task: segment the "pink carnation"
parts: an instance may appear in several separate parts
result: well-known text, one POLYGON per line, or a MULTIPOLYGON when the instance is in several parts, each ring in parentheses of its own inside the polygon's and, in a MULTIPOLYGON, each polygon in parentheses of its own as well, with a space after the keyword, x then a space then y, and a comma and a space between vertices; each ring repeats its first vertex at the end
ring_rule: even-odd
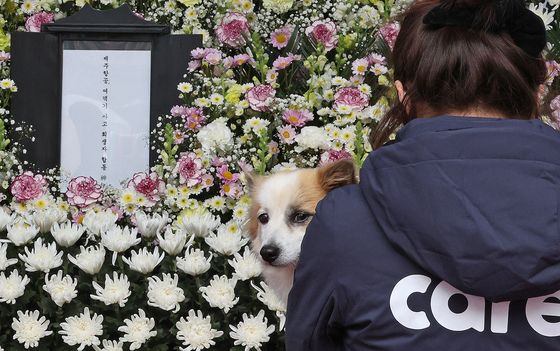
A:
POLYGON ((290 26, 286 26, 275 30, 271 34, 270 42, 272 46, 278 49, 281 49, 287 46, 292 35, 293 29, 294 28, 290 26))
POLYGON ((139 193, 145 196, 147 200, 146 205, 148 207, 155 205, 160 198, 160 196, 165 190, 165 185, 164 181, 160 179, 158 175, 154 173, 149 174, 142 172, 135 174, 129 182, 128 187, 133 189, 139 193))
POLYGON ((206 173, 203 167, 202 159, 192 152, 182 153, 173 172, 179 175, 180 179, 180 184, 185 184, 190 187, 198 184, 202 182, 202 176, 206 173))
POLYGON ((78 176, 80 177, 73 178, 68 185, 66 193, 67 198, 69 204, 82 208, 94 203, 98 201, 102 197, 101 186, 91 177, 78 176))
POLYGON ((318 44, 322 44, 328 52, 332 49, 337 45, 338 41, 336 25, 330 20, 324 21, 316 21, 310 26, 305 31, 308 37, 318 44))
POLYGON ((26 20, 25 27, 28 32, 40 32, 41 30, 41 26, 42 24, 51 23, 54 21, 54 14, 42 11, 31 16, 26 20))
POLYGON ((271 100, 276 94, 276 90, 270 85, 262 84, 263 85, 258 85, 250 89, 246 94, 246 98, 249 102, 250 106, 253 110, 258 111, 264 112, 268 111, 271 100))
POLYGON ((15 178, 11 185, 10 189, 12 194, 16 199, 18 201, 22 202, 32 200, 37 198, 44 194, 46 190, 45 188, 47 183, 46 179, 41 175, 35 175, 31 172, 28 171, 15 178))
POLYGON ((345 150, 331 150, 324 152, 321 156, 320 167, 330 163, 343 159, 350 159, 352 158, 352 154, 345 150))
POLYGON ((246 37, 249 36, 249 27, 248 22, 246 18, 243 14, 235 12, 227 14, 222 20, 216 29, 216 34, 220 42, 228 45, 232 47, 238 47, 246 44, 246 37))
POLYGON ((313 120, 313 114, 310 112, 306 110, 299 110, 289 109, 291 110, 286 110, 283 114, 283 120, 285 121, 293 126, 299 127, 304 126, 307 121, 313 120))
POLYGON ((389 46, 391 50, 393 50, 396 40, 400 30, 400 26, 399 22, 392 22, 387 24, 380 29, 380 32, 383 38, 387 43, 389 46))
POLYGON ((360 111, 368 105, 369 101, 367 95, 362 92, 358 89, 353 87, 346 87, 338 90, 334 97, 335 100, 334 107, 338 108, 342 106, 346 106, 355 111, 360 111))

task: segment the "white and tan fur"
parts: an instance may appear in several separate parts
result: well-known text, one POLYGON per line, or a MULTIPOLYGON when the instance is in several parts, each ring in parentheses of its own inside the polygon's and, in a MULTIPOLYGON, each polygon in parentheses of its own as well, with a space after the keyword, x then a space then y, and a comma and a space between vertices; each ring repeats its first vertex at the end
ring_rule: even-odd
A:
POLYGON ((319 168, 281 172, 267 176, 246 175, 252 199, 252 204, 249 223, 249 231, 252 241, 252 249, 261 260, 263 267, 263 276, 266 282, 277 294, 280 299, 287 301, 288 295, 293 283, 294 271, 299 258, 301 244, 308 224, 314 214, 318 202, 324 198, 328 192, 338 187, 356 182, 356 173, 354 163, 350 160, 341 160, 319 168))

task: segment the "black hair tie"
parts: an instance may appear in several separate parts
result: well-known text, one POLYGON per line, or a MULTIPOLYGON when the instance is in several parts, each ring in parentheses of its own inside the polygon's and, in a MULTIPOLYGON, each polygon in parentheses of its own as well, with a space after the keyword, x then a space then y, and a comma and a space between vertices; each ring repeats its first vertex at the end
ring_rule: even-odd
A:
MULTIPOLYGON (((539 58, 542 51, 546 45, 546 28, 541 18, 537 15, 525 7, 524 2, 517 1, 512 4, 503 0, 497 2, 496 9, 498 14, 496 19, 497 23, 492 27, 485 29, 492 32, 506 31, 510 34, 516 45, 532 57, 539 58)), ((456 6, 444 6, 440 5, 435 7, 427 14, 423 17, 423 23, 433 28, 439 28, 449 26, 457 26, 471 28, 476 28, 480 20, 477 16, 480 12, 480 7, 456 6)))

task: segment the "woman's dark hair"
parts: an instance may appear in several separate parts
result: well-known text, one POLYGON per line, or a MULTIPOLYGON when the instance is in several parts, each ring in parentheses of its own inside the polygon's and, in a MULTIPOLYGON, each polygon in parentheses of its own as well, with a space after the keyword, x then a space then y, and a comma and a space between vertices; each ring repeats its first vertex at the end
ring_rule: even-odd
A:
POLYGON ((541 55, 537 58, 531 56, 515 44, 510 34, 506 31, 495 31, 487 30, 500 20, 496 5, 497 1, 473 0, 417 0, 401 17, 401 29, 393 49, 394 79, 402 82, 405 88, 406 95, 403 103, 397 101, 381 120, 369 138, 374 149, 383 145, 398 127, 419 116, 440 115, 453 111, 463 111, 474 108, 494 111, 512 119, 530 119, 539 118, 539 102, 538 93, 539 87, 546 80, 547 70, 545 62, 541 55), (443 26, 435 29, 423 23, 424 16, 437 6, 464 6, 476 9, 474 25, 469 27, 461 26, 443 26))

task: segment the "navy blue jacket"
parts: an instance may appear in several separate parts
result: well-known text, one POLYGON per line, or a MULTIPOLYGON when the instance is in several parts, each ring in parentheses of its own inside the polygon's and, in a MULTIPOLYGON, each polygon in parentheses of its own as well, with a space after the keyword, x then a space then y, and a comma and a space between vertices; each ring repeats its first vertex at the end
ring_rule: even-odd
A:
POLYGON ((365 162, 360 175, 360 184, 342 187, 331 192, 318 206, 316 214, 308 227, 288 304, 287 321, 287 351, 369 350, 428 351, 474 350, 479 351, 560 351, 560 134, 540 121, 529 121, 443 116, 426 119, 414 119, 398 133, 397 142, 373 152, 365 162))

